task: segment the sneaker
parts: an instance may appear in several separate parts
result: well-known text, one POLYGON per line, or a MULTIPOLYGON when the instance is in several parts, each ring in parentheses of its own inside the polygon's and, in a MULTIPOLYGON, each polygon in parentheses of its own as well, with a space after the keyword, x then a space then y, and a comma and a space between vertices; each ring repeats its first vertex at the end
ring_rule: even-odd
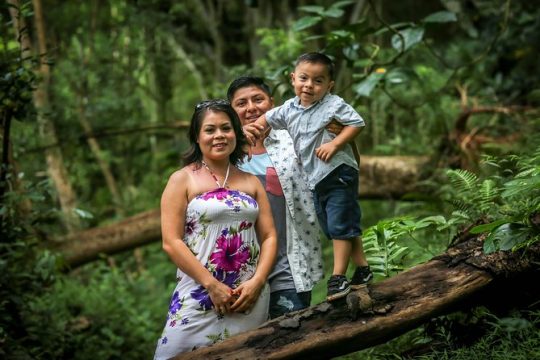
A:
POLYGON ((349 283, 345 275, 332 275, 329 279, 327 283, 328 288, 327 295, 327 301, 333 301, 341 298, 346 296, 350 292, 351 288, 350 289, 349 283))
POLYGON ((359 289, 360 288, 365 284, 369 283, 373 278, 373 274, 371 271, 369 266, 365 266, 361 267, 357 266, 350 283, 350 287, 355 290, 359 289))

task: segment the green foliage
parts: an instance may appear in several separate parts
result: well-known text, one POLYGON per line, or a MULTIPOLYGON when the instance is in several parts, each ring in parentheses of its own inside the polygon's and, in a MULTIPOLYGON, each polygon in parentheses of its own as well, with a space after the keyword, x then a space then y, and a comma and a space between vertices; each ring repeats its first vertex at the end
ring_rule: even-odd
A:
POLYGON ((525 312, 515 312, 499 317, 480 307, 472 309, 469 313, 458 313, 434 319, 424 327, 413 330, 384 344, 351 354, 335 358, 342 360, 385 360, 390 359, 403 360, 407 359, 424 360, 467 360, 471 359, 490 360, 494 359, 501 360, 509 359, 514 360, 522 360, 535 359, 539 357, 540 334, 538 327, 540 316, 539 311, 525 312), (432 350, 426 354, 424 350, 427 346, 432 350))
POLYGON ((404 269, 405 263, 405 257, 410 254, 410 248, 401 244, 413 242, 419 242, 416 238, 417 234, 424 234, 428 228, 434 228, 441 232, 448 226, 447 222, 443 216, 432 216, 416 219, 410 216, 404 216, 398 218, 381 220, 375 225, 370 227, 364 231, 363 238, 364 250, 368 258, 368 262, 372 268, 374 273, 386 277, 393 275, 404 269))
POLYGON ((107 359, 150 359, 154 350, 150 345, 156 341, 160 330, 159 326, 164 320, 164 312, 165 304, 155 300, 155 291, 165 291, 156 287, 155 278, 148 273, 135 274, 123 273, 120 269, 110 268, 102 264, 94 267, 93 273, 97 275, 88 278, 64 277, 61 281, 57 281, 52 289, 44 295, 33 298, 28 302, 22 315, 27 328, 31 330, 40 353, 31 354, 36 358, 107 359), (141 303, 148 304, 141 307, 141 303), (41 326, 45 322, 47 327, 41 326))
POLYGON ((2 61, 0 72, 2 75, 0 79, 0 108, 2 109, 2 113, 9 111, 15 119, 20 120, 26 119, 27 113, 30 109, 29 104, 32 99, 32 93, 34 89, 35 77, 34 73, 18 62, 10 62, 10 66, 2 61))
POLYGON ((487 334, 471 346, 457 347, 449 340, 445 350, 437 350, 430 354, 417 357, 415 358, 419 360, 441 359, 464 360, 472 359, 499 360, 517 360, 534 359, 539 357, 540 334, 538 327, 540 316, 539 312, 533 312, 525 317, 519 314, 509 317, 499 318, 488 313, 484 316, 488 329, 487 334))
POLYGON ((488 159, 489 164, 494 165, 505 173, 511 172, 511 176, 503 176, 496 174, 482 180, 476 175, 466 170, 448 170, 446 173, 448 177, 450 186, 443 188, 443 197, 452 204, 453 208, 457 211, 452 218, 471 222, 482 217, 486 218, 490 223, 477 226, 472 229, 471 233, 487 233, 484 243, 484 249, 486 253, 502 250, 516 249, 530 245, 540 240, 540 230, 530 222, 530 215, 540 212, 540 149, 534 153, 518 156, 512 155, 497 162, 488 159), (513 170, 503 168, 502 163, 515 162, 513 170))
POLYGON ((37 297, 47 293, 58 277, 58 271, 60 263, 58 256, 50 251, 43 249, 37 236, 39 229, 43 230, 47 227, 41 227, 41 222, 47 218, 47 211, 39 205, 44 204, 47 198, 43 194, 48 184, 44 182, 33 186, 27 185, 25 195, 20 195, 14 192, 7 193, 2 199, 0 210, 3 231, 0 246, 0 297, 0 338, 3 345, 0 349, 0 356, 7 358, 27 358, 32 351, 41 348, 33 342, 39 337, 34 330, 40 330, 28 325, 24 316, 30 302, 37 297), (23 204, 31 198, 35 206, 23 217, 18 214, 23 204))
MULTIPOLYGON (((51 115, 61 144, 51 144, 41 137, 29 103, 35 75, 19 62, 3 65, 0 81, 1 112, 11 108, 17 120, 12 132, 13 158, 21 168, 19 174, 26 182, 25 195, 9 190, 0 209, 9 239, 1 243, 0 318, 0 356, 15 358, 83 358, 87 356, 149 358, 164 320, 166 305, 174 277, 170 263, 156 245, 146 252, 147 270, 135 271, 131 252, 115 256, 117 267, 98 263, 70 274, 59 274, 57 255, 44 249, 43 238, 59 235, 57 198, 49 181, 42 181, 48 169, 43 156, 44 146, 59 146, 80 204, 78 211, 87 227, 110 223, 128 215, 156 207, 166 178, 179 164, 179 155, 186 146, 185 133, 165 127, 173 121, 188 120, 194 105, 201 97, 222 97, 231 77, 247 73, 263 74, 273 83, 276 103, 292 95, 288 79, 295 58, 304 51, 321 50, 329 54, 337 64, 336 92, 357 108, 368 124, 360 138, 363 154, 398 155, 433 155, 441 151, 437 144, 449 136, 463 106, 507 106, 517 112, 471 116, 465 131, 494 139, 477 150, 494 156, 485 162, 495 174, 452 171, 437 183, 444 205, 431 201, 379 205, 376 224, 365 229, 364 245, 378 277, 387 276, 442 252, 457 228, 484 216, 489 222, 472 230, 486 235, 486 251, 525 247, 537 240, 528 215, 538 210, 538 154, 531 156, 524 151, 513 157, 500 157, 524 149, 529 153, 538 148, 538 114, 519 110, 540 105, 539 62, 540 9, 532 2, 475 0, 430 2, 419 4, 316 0, 294 10, 290 2, 171 2, 155 0, 132 2, 113 0, 106 3, 45 1, 50 58, 54 60, 50 88, 51 115), (120 190, 124 215, 117 213, 95 152, 90 151, 87 131, 80 122, 85 116, 101 148, 101 159, 108 164, 120 190), (31 213, 20 213, 17 208, 26 199, 31 200, 31 213)), ((1 60, 17 58, 20 52, 5 6, 1 6, 2 25, 1 60)), ((508 319, 497 334, 502 337, 526 331, 527 323, 508 319)), ((24 17, 33 30, 31 1, 23 1, 24 17)), ((403 345, 427 340, 416 331, 401 341, 403 345)), ((397 358, 396 353, 367 350, 372 358, 397 358)), ((469 357, 496 356, 491 350, 482 348, 469 357)), ((536 354, 525 347, 526 358, 534 358, 536 354)), ((537 336, 529 337, 537 349, 537 336)), ((330 259, 329 245, 323 250, 330 259)))

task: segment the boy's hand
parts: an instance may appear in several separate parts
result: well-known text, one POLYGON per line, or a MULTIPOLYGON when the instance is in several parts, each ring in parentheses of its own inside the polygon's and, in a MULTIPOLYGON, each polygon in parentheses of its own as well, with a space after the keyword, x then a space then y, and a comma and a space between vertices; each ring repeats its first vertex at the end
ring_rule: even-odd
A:
POLYGON ((265 132, 265 126, 260 124, 252 123, 243 125, 242 130, 247 140, 250 145, 255 146, 257 140, 263 137, 265 132))
POLYGON ((315 148, 315 153, 318 158, 325 162, 328 162, 335 154, 340 149, 335 145, 334 145, 332 141, 328 143, 322 144, 321 146, 316 149, 315 148))

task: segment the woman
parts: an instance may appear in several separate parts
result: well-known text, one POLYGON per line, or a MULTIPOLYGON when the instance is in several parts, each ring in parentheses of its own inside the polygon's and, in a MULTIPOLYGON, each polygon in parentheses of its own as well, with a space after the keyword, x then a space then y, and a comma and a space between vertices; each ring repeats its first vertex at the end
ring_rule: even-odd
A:
POLYGON ((172 296, 166 326, 156 348, 155 359, 163 359, 213 343, 243 331, 256 327, 267 320, 268 312, 269 290, 266 282, 276 257, 276 235, 269 203, 264 189, 256 177, 241 171, 236 167, 244 155, 242 148, 246 143, 237 114, 227 102, 220 100, 210 100, 198 104, 192 117, 189 133, 191 147, 184 157, 185 166, 171 175, 161 198, 161 224, 164 250, 178 268, 178 282, 172 296))
MULTIPOLYGON (((278 254, 276 264, 269 278, 271 290, 270 309, 270 317, 275 318, 292 311, 296 311, 311 306, 311 292, 316 282, 323 278, 323 267, 318 223, 311 193, 302 175, 303 170, 296 156, 291 138, 286 130, 271 130, 251 148, 251 160, 241 165, 242 170, 256 175, 264 185, 270 202, 278 237, 278 254)), ((259 117, 274 106, 269 86, 259 77, 243 76, 234 80, 228 88, 227 96, 238 115, 243 126, 247 127, 259 117)))

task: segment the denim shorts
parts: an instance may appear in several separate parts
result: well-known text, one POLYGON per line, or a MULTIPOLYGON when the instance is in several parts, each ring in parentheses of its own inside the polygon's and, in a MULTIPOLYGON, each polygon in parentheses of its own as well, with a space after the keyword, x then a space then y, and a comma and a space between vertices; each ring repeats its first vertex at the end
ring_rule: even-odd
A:
POLYGON ((297 293, 295 289, 288 289, 286 290, 279 290, 271 293, 270 297, 269 314, 271 319, 278 317, 290 312, 299 310, 304 309, 310 306, 311 300, 311 291, 297 293))
POLYGON ((347 165, 340 165, 316 185, 313 195, 318 219, 324 233, 328 239, 351 240, 361 235, 362 231, 360 226, 361 216, 361 211, 358 199, 359 174, 357 170, 347 165))

